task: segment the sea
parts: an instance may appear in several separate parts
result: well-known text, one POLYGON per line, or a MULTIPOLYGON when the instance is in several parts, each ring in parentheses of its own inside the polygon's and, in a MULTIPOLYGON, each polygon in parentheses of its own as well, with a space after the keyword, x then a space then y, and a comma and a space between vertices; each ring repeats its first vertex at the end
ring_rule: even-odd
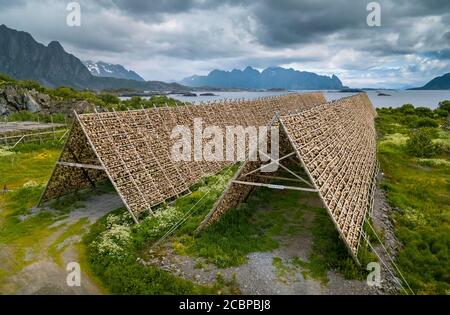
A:
MULTIPOLYGON (((386 107, 399 107, 405 104, 412 104, 417 107, 422 106, 434 109, 438 107, 439 102, 446 100, 450 100, 450 90, 370 90, 366 92, 374 106, 379 108, 386 107)), ((203 102, 227 99, 252 99, 269 96, 282 95, 289 93, 300 92, 312 92, 310 91, 274 91, 256 92, 250 91, 228 92, 209 91, 216 96, 200 96, 200 94, 209 92, 203 91, 201 92, 194 92, 199 96, 185 96, 177 94, 171 94, 168 96, 184 102, 189 102, 197 104, 203 102)), ((329 101, 356 94, 355 92, 323 91, 319 91, 324 93, 325 97, 329 101)))

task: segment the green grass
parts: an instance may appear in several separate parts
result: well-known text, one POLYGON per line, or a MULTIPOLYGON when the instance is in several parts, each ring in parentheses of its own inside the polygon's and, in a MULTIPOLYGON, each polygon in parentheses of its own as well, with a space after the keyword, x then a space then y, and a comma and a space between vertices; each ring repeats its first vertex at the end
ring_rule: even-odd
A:
MULTIPOLYGON (((280 237, 307 233, 311 233, 313 237, 313 244, 309 261, 302 266, 310 276, 323 282, 328 282, 327 272, 334 269, 349 279, 364 279, 366 271, 356 266, 346 249, 325 209, 309 206, 306 202, 317 197, 310 194, 296 191, 282 191, 263 188, 258 188, 248 200, 248 202, 222 216, 220 220, 194 238, 181 238, 180 252, 205 258, 207 262, 212 263, 221 268, 235 266, 246 263, 248 253, 270 251, 278 247, 280 237), (311 226, 305 226, 304 216, 309 213, 314 217, 311 226)), ((374 261, 374 257, 368 253, 362 253, 360 259, 374 261)))
MULTIPOLYGON (((116 294, 202 294, 235 293, 237 289, 234 282, 226 282, 220 277, 210 286, 198 285, 188 280, 175 276, 168 272, 160 269, 154 266, 146 266, 138 262, 137 259, 140 255, 140 247, 144 244, 132 243, 128 243, 124 245, 125 249, 119 256, 114 256, 109 253, 101 253, 95 243, 108 229, 108 216, 106 216, 93 225, 89 233, 84 237, 83 242, 87 247, 87 261, 91 270, 102 282, 109 292, 116 294)), ((123 213, 124 209, 120 209, 113 214, 118 215, 123 213)))
MULTIPOLYGON (((20 188, 26 183, 31 181, 40 184, 46 183, 55 165, 56 159, 58 158, 60 150, 58 147, 54 148, 49 148, 45 146, 40 148, 39 146, 37 150, 25 151, 26 152, 16 151, 15 154, 0 157, 0 187, 2 188, 6 185, 9 190, 20 188)), ((20 151, 20 145, 18 149, 20 151)))
MULTIPOLYGON (((308 258, 308 262, 303 263, 303 267, 307 269, 306 274, 325 283, 328 282, 327 272, 331 270, 334 270, 340 273, 347 279, 357 279, 361 280, 365 278, 365 271, 356 265, 344 244, 340 239, 337 231, 325 209, 316 209, 314 221, 312 227, 313 242, 311 254, 308 258)), ((300 266, 300 259, 295 262, 300 266)), ((364 267, 365 259, 361 263, 364 267)), ((361 261, 361 254, 359 258, 361 261)))
MULTIPOLYGON (((423 294, 441 294, 450 293, 450 201, 450 169, 448 155, 444 154, 431 159, 418 159, 407 154, 404 145, 404 141, 391 141, 392 138, 397 139, 401 137, 395 134, 403 133, 402 139, 407 135, 409 128, 406 123, 401 124, 397 130, 392 130, 389 125, 389 121, 396 120, 397 114, 382 113, 377 120, 377 129, 381 131, 382 138, 378 146, 378 155, 382 170, 385 174, 382 187, 387 193, 388 202, 394 207, 399 209, 393 216, 395 221, 396 235, 403 244, 396 260, 408 282, 416 293, 423 294)), ((450 133, 441 129, 437 129, 438 141, 444 143, 448 140, 450 133)))
POLYGON ((34 252, 40 252, 43 245, 43 241, 53 233, 56 229, 48 227, 57 219, 55 214, 47 211, 43 211, 23 219, 22 220, 21 215, 29 215, 31 206, 34 206, 38 199, 42 190, 42 186, 22 188, 7 194, 1 197, 2 205, 1 203, 2 212, 0 218, 0 243, 6 245, 11 249, 12 261, 6 262, 10 267, 9 273, 19 271, 27 265, 33 262, 26 257, 26 250, 30 249, 34 252))
POLYGON ((63 263, 62 259, 60 255, 66 249, 69 244, 63 244, 64 241, 70 237, 83 235, 86 230, 86 227, 89 222, 88 218, 83 218, 65 228, 64 230, 48 248, 48 252, 50 256, 59 266, 63 267, 63 263))
POLYGON ((289 279, 289 278, 293 277, 298 270, 298 266, 293 264, 292 261, 283 261, 283 259, 279 257, 273 257, 272 262, 272 264, 275 269, 275 273, 277 277, 277 280, 283 283, 288 283, 289 279))
POLYGON ((37 203, 47 180, 59 155, 59 148, 46 143, 33 151, 26 145, 19 145, 16 151, 9 155, 0 157, 0 188, 7 187, 9 192, 0 195, 0 243, 10 248, 10 261, 1 261, 2 265, 7 266, 5 273, 9 275, 20 270, 34 261, 25 255, 28 249, 37 254, 44 248, 44 241, 57 229, 48 227, 61 215, 55 212, 43 211, 33 213, 32 209, 37 203))
POLYGON ((177 199, 175 203, 169 207, 163 206, 158 210, 161 215, 157 218, 149 217, 143 218, 140 225, 131 225, 131 219, 124 209, 120 209, 104 217, 93 225, 89 233, 84 237, 83 242, 87 247, 87 260, 92 271, 102 282, 105 287, 112 293, 117 294, 205 294, 234 293, 238 292, 234 281, 226 281, 220 277, 212 284, 208 286, 200 285, 173 275, 154 266, 147 266, 137 262, 138 257, 145 257, 149 246, 161 237, 173 224, 179 220, 181 215, 197 204, 196 210, 183 227, 176 231, 175 235, 193 234, 198 225, 222 191, 236 168, 233 168, 220 174, 204 178, 198 186, 192 188, 192 193, 177 199))
MULTIPOLYGON (((220 277, 210 286, 200 286, 152 266, 144 266, 136 260, 146 255, 150 246, 200 200, 193 214, 169 239, 179 254, 191 255, 199 261, 212 263, 224 268, 245 263, 248 253, 273 250, 278 247, 280 237, 311 232, 313 239, 312 250, 307 262, 297 258, 287 261, 274 259, 273 264, 282 278, 296 268, 301 268, 303 274, 327 282, 327 271, 336 270, 349 279, 363 279, 365 273, 354 264, 325 210, 302 203, 306 197, 297 192, 259 189, 241 206, 228 212, 216 223, 198 235, 193 232, 222 192, 235 169, 205 178, 192 188, 192 193, 178 199, 170 206, 162 205, 158 211, 162 214, 157 218, 145 217, 139 226, 128 225, 132 220, 123 209, 105 217, 95 224, 80 246, 86 262, 110 292, 121 294, 208 294, 237 292, 235 284, 220 277), (105 240, 105 244, 117 249, 114 255, 100 251, 100 240, 105 240), (312 211, 314 216, 311 226, 304 226, 305 216, 312 211)), ((379 135, 378 154, 384 176, 382 187, 387 193, 388 202, 397 210, 393 215, 397 236, 403 245, 395 259, 414 292, 422 294, 450 294, 450 193, 450 172, 448 151, 442 150, 426 160, 410 156, 404 149, 410 130, 417 127, 417 121, 424 115, 433 119, 441 126, 443 121, 432 112, 405 108, 401 110, 387 109, 378 111, 377 130, 379 135)), ((63 215, 83 199, 83 193, 70 195, 55 201, 53 205, 60 211, 53 213, 44 211, 22 220, 20 216, 29 215, 38 198, 59 154, 60 144, 47 143, 42 146, 20 145, 13 151, 1 150, 0 155, 0 189, 5 185, 12 191, 0 196, 0 241, 14 248, 13 258, 17 271, 30 261, 25 261, 25 248, 39 249, 42 240, 55 231, 48 228, 58 215, 63 215)), ((48 249, 57 262, 61 252, 57 246, 66 238, 83 231, 83 221, 70 226, 48 249)), ((439 127, 434 129, 434 142, 448 148, 450 133, 439 127)), ((361 261, 373 259, 369 252, 361 252, 361 261)), ((1 269, 0 278, 8 271, 1 269)), ((373 235, 368 236, 374 241, 373 235)))
POLYGON ((54 219, 54 214, 44 211, 30 216, 24 220, 19 216, 29 215, 30 211, 37 203, 44 187, 43 185, 48 179, 59 154, 59 149, 50 149, 45 146, 33 152, 16 152, 15 154, 0 157, 0 171, 2 175, 0 178, 0 188, 5 186, 11 191, 0 195, 0 207, 2 210, 0 213, 0 240, 6 243, 28 239, 31 243, 34 234, 42 234, 41 230, 50 224, 54 219))
POLYGON ((279 247, 277 237, 299 233, 302 214, 302 210, 299 206, 299 194, 293 191, 272 191, 268 189, 262 188, 255 191, 246 203, 241 204, 238 208, 232 209, 221 217, 219 221, 213 224, 195 237, 184 237, 179 241, 185 246, 184 250, 188 255, 203 257, 208 262, 222 268, 240 265, 246 262, 248 253, 270 251, 279 247), (261 210, 261 204, 267 205, 267 209, 261 210))
MULTIPOLYGON (((156 272, 155 267, 142 265, 135 261, 140 257, 146 258, 153 243, 157 240, 187 211, 205 194, 206 189, 212 187, 213 193, 205 199, 196 213, 167 240, 178 254, 192 256, 196 261, 196 268, 204 268, 205 263, 211 263, 221 268, 241 265, 247 261, 248 253, 270 251, 279 246, 279 238, 313 232, 314 245, 311 256, 312 262, 303 266, 311 276, 327 282, 327 271, 334 269, 350 278, 361 278, 364 271, 356 267, 339 237, 325 209, 312 207, 305 204, 312 198, 317 198, 308 193, 288 190, 274 190, 263 188, 257 189, 246 202, 222 216, 220 220, 197 235, 193 232, 220 195, 233 172, 232 171, 206 178, 194 187, 191 194, 178 199, 172 206, 159 209, 161 216, 157 218, 148 217, 138 226, 131 225, 130 219, 126 214, 119 212, 106 216, 103 220, 95 225, 89 235, 84 241, 89 247, 88 258, 93 271, 112 293, 172 293, 189 292, 194 293, 205 292, 214 293, 210 287, 187 286, 184 280, 160 271, 156 272), (142 282, 146 273, 150 273, 155 277, 156 286, 144 291, 142 282), (305 226, 304 215, 309 211, 314 212, 315 218, 311 227, 305 226), (127 288, 129 282, 138 283, 139 289, 133 290, 123 289, 116 286, 117 280, 127 288), (218 178, 221 184, 214 186, 218 178), (110 250, 102 251, 106 247, 110 250), (115 268, 118 263, 121 267, 115 268)), ((289 268, 299 268, 294 261, 289 263, 289 268)))
POLYGON ((35 113, 27 111, 18 111, 20 112, 15 112, 7 116, 7 121, 33 121, 43 123, 66 123, 69 121, 64 114, 60 113, 55 113, 51 115, 49 114, 39 113, 35 113))

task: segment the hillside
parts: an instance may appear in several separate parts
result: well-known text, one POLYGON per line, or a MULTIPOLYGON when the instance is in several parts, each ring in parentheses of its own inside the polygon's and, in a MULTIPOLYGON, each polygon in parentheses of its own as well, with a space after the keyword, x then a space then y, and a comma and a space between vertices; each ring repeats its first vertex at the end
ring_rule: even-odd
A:
POLYGON ((4 73, 18 80, 33 80, 38 82, 45 86, 50 87, 67 86, 79 89, 92 89, 96 90, 109 89, 127 88, 139 90, 154 91, 186 90, 186 88, 176 83, 166 83, 158 81, 140 81, 107 77, 99 77, 92 75, 83 63, 75 56, 66 52, 59 42, 53 41, 46 46, 38 42, 28 33, 11 29, 4 25, 0 25, 0 73, 4 73))
POLYGON ((450 88, 450 73, 448 73, 441 76, 437 77, 433 79, 423 86, 417 88, 413 88, 413 90, 449 90, 450 88))
POLYGON ((96 62, 89 60, 83 61, 83 63, 88 69, 92 75, 99 77, 110 77, 122 79, 126 79, 140 81, 145 81, 140 75, 133 71, 127 69, 123 66, 119 64, 114 64, 108 63, 101 61, 96 62))

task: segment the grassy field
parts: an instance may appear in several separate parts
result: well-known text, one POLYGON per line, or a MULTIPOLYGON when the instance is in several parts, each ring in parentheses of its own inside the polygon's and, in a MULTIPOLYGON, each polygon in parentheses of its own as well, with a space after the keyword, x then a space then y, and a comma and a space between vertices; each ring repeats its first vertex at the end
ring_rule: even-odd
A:
MULTIPOLYGON (((415 292, 419 294, 450 294, 450 164, 449 160, 450 138, 450 132, 440 127, 431 127, 432 142, 440 147, 427 158, 417 157, 409 153, 408 144, 411 134, 411 130, 417 130, 415 123, 420 118, 420 111, 412 111, 410 107, 405 109, 391 110, 378 110, 380 117, 376 120, 380 138, 378 145, 379 158, 384 177, 382 187, 387 193, 388 202, 397 210, 392 216, 395 221, 396 234, 403 245, 396 259, 399 266, 407 280, 415 292)), ((443 120, 435 117, 438 126, 443 126, 443 120)))
MULTIPOLYGON (((60 146, 50 143, 42 146, 28 145, 19 145, 15 151, 0 150, 0 186, 10 191, 0 194, 0 244, 7 246, 11 251, 10 258, 2 257, 0 273, 3 277, 19 271, 32 262, 25 259, 25 248, 31 248, 37 251, 39 250, 43 240, 54 231, 48 227, 55 219, 55 215, 48 212, 42 212, 37 215, 26 218, 21 217, 30 213, 30 209, 35 206, 43 189, 43 185, 49 177, 60 151, 60 146)), ((0 289, 2 284, 0 276, 0 289)))

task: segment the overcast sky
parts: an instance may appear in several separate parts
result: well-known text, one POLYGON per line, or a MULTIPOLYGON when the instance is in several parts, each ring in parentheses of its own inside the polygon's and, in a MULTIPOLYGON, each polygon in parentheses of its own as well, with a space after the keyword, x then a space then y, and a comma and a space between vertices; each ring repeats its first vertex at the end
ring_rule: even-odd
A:
POLYGON ((205 74, 216 68, 227 70, 235 68, 241 69, 248 65, 261 69, 270 66, 280 66, 330 75, 335 74, 349 87, 397 87, 422 85, 435 76, 450 72, 450 0, 381 0, 381 27, 369 27, 366 22, 368 1, 364 0, 210 0, 175 0, 157 1, 119 0, 77 1, 81 6, 81 27, 67 27, 66 22, 66 5, 71 1, 55 0, 28 1, 24 0, 0 0, 0 24, 31 33, 35 39, 45 44, 53 40, 59 41, 67 51, 82 59, 99 60, 121 64, 137 72, 147 80, 178 80, 194 74, 205 74))

